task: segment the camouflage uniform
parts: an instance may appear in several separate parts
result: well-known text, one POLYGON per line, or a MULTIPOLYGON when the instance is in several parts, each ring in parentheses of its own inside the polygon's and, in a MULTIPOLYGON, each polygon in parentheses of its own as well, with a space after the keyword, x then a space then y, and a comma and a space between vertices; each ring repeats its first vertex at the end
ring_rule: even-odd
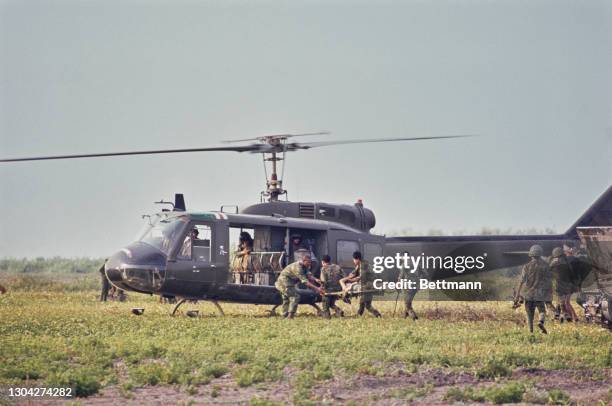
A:
POLYGON ((287 316, 290 314, 295 314, 301 297, 297 291, 296 285, 301 282, 304 283, 308 282, 308 272, 300 262, 294 262, 283 269, 279 275, 275 285, 281 296, 282 300, 282 304, 283 316, 287 316))
MULTIPOLYGON (((418 291, 419 284, 417 283, 415 289, 406 289, 405 294, 404 301, 405 307, 404 314, 404 318, 410 317, 414 320, 419 319, 415 312, 412 305, 414 298, 418 291)), ((416 280, 419 273, 421 272, 417 271, 413 273, 409 270, 405 268, 401 268, 398 280, 406 279, 404 280, 416 280)))
POLYGON ((557 258, 553 258, 550 263, 550 270, 555 282, 555 292, 559 298, 559 300, 565 300, 568 295, 571 295, 573 287, 571 279, 571 267, 565 255, 557 258))
MULTIPOLYGON (((359 264, 355 266, 355 268, 349 276, 352 277, 360 277, 361 287, 361 291, 366 291, 373 290, 373 279, 369 267, 369 263, 365 260, 361 260, 359 264)), ((382 317, 381 313, 372 306, 373 294, 369 292, 360 295, 358 314, 363 315, 365 308, 376 317, 382 317)))
MULTIPOLYGON (((344 277, 344 273, 341 267, 336 264, 329 264, 322 267, 320 279, 323 287, 327 293, 341 291, 341 287, 339 281, 344 277)), ((342 315, 343 313, 341 309, 335 304, 337 297, 335 296, 326 296, 324 295, 322 299, 322 308, 324 318, 330 318, 330 308, 334 309, 338 315, 342 315)))
POLYGON ((101 278, 101 284, 102 282, 101 290, 100 301, 107 301, 111 285, 105 273, 105 264, 101 266, 99 270, 101 278))
POLYGON ((552 276, 548 265, 541 257, 536 257, 523 267, 521 274, 521 281, 524 285, 525 289, 523 295, 525 302, 525 307, 527 314, 530 333, 533 332, 533 321, 536 307, 539 313, 539 323, 543 325, 545 318, 545 303, 552 301, 552 276))

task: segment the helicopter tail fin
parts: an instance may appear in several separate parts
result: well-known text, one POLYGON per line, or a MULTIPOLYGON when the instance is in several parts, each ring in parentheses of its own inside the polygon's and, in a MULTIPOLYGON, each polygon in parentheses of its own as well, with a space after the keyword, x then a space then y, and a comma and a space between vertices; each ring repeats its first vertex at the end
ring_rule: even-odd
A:
POLYGON ((578 227, 608 226, 612 225, 612 186, 609 187, 566 232, 565 237, 577 239, 578 235, 576 229, 578 227))
POLYGON ((184 197, 184 195, 182 194, 177 193, 176 195, 175 193, 174 211, 186 211, 186 207, 184 197))

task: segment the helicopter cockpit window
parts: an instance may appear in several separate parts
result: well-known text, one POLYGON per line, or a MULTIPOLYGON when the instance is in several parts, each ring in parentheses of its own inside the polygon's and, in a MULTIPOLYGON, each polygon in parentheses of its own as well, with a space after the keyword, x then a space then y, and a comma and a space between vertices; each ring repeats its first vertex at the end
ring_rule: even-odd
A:
POLYGON ((152 224, 143 234, 139 241, 150 245, 160 250, 166 254, 169 254, 169 251, 178 237, 182 232, 184 227, 187 222, 187 219, 183 217, 176 217, 172 218, 162 218, 152 224))
POLYGON ((207 225, 197 224, 192 226, 185 237, 181 248, 178 253, 177 257, 181 259, 185 259, 189 260, 192 259, 199 262, 210 262, 211 258, 211 228, 207 225))

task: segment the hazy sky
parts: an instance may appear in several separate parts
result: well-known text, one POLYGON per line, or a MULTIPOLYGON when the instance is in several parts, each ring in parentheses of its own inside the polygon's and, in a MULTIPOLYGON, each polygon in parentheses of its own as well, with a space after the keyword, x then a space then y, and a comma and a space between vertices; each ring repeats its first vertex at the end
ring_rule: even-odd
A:
MULTIPOLYGON (((403 228, 475 231, 481 227, 551 227, 563 232, 612 182, 612 1, 291 1, 18 1, 0 1, 0 157, 216 146, 221 140, 273 133, 330 130, 334 139, 417 136, 477 133, 483 137, 462 140, 332 147, 294 153, 288 162, 285 182, 291 200, 351 203, 360 197, 376 214, 380 234, 403 228)), ((151 202, 183 191, 189 209, 216 210, 222 204, 246 205, 257 201, 264 184, 261 157, 230 152, 0 164, 0 256, 107 256, 132 240, 142 223, 140 215, 157 209, 151 202)))

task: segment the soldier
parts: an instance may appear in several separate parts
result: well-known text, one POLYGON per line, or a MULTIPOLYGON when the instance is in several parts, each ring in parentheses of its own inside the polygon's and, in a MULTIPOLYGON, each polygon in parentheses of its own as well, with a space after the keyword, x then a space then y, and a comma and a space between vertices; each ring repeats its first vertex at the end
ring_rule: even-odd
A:
POLYGON ((106 302, 108 300, 108 296, 111 285, 105 273, 105 266, 106 260, 105 263, 101 266, 99 270, 101 278, 101 290, 100 301, 106 302))
MULTIPOLYGON (((415 289, 406 289, 404 300, 405 307, 403 316, 406 320, 406 318, 411 317, 415 321, 419 318, 413 308, 413 302, 414 298, 418 291, 418 285, 417 283, 415 289)), ((398 279, 400 280, 404 279, 409 280, 414 280, 418 273, 420 273, 419 271, 411 272, 403 266, 400 271, 398 279)), ((405 254, 410 255, 409 252, 405 254)))
MULTIPOLYGON (((344 273, 339 265, 331 263, 331 257, 325 254, 322 258, 321 281, 323 289, 327 292, 334 292, 341 291, 340 280, 344 277, 344 273)), ((328 296, 326 295, 322 297, 322 316, 327 319, 331 319, 330 308, 335 310, 336 316, 343 317, 345 313, 336 304, 337 296, 328 296)))
POLYGON ((560 247, 555 247, 552 252, 552 258, 550 264, 550 269, 555 282, 555 291, 559 299, 561 314, 561 323, 564 319, 569 322, 577 319, 577 315, 570 302, 573 286, 571 279, 571 266, 562 248, 560 247))
POLYGON ((548 334, 544 326, 545 318, 545 303, 552 300, 552 280, 548 264, 542 259, 543 251, 542 247, 538 245, 533 245, 529 251, 530 262, 523 267, 520 278, 520 283, 516 292, 515 302, 519 300, 523 286, 525 286, 525 294, 523 295, 525 300, 525 307, 528 319, 529 331, 533 334, 533 322, 536 306, 539 312, 539 320, 538 327, 544 334, 548 334))
POLYGON ((373 296, 371 290, 373 290, 372 281, 372 276, 369 269, 369 265, 368 261, 362 259, 362 255, 360 251, 355 251, 353 254, 353 262, 355 266, 354 270, 346 277, 339 281, 346 296, 349 288, 348 283, 354 283, 361 282, 361 293, 360 297, 358 313, 361 317, 364 313, 366 308, 370 313, 376 317, 382 317, 381 313, 372 306, 373 296))
POLYGON ((283 317, 293 319, 297 310, 300 298, 298 291, 297 293, 296 285, 300 282, 304 283, 306 286, 322 295, 325 293, 324 289, 316 286, 317 280, 310 274, 309 269, 311 265, 311 259, 309 255, 304 255, 301 261, 292 263, 283 269, 279 275, 275 285, 281 296, 282 300, 283 317))
POLYGON ((239 240, 238 249, 235 254, 235 258, 239 258, 239 278, 238 283, 243 284, 254 282, 253 278, 252 259, 250 255, 253 250, 254 241, 248 232, 244 231, 240 233, 239 240))
MULTIPOLYGON (((576 244, 572 241, 568 241, 564 243, 564 249, 570 268, 570 278, 572 285, 571 294, 578 293, 576 300, 577 303, 581 308, 583 304, 579 302, 581 296, 582 286, 589 276, 593 264, 586 254, 585 250, 581 246, 576 244)), ((572 308, 574 322, 579 320, 578 316, 572 308)))
POLYGON ((198 238, 199 232, 197 228, 192 228, 194 229, 190 230, 189 235, 186 237, 180 252, 179 256, 183 258, 191 258, 192 256, 192 246, 194 245, 194 241, 199 239, 198 238))

